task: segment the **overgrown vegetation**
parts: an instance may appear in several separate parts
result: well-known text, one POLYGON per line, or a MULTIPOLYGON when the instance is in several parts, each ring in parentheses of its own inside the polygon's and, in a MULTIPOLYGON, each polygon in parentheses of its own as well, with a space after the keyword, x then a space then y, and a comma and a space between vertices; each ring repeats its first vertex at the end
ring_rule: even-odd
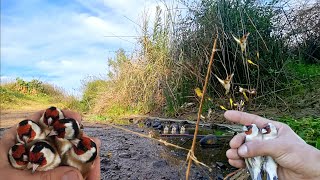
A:
POLYGON ((108 80, 100 80, 89 82, 82 102, 83 109, 100 114, 116 116, 139 113, 158 113, 169 116, 177 116, 185 103, 193 102, 197 104, 198 98, 193 90, 198 87, 202 87, 214 37, 218 37, 219 44, 208 89, 209 98, 204 105, 205 112, 209 109, 220 110, 220 105, 232 110, 237 107, 229 104, 231 98, 234 103, 245 101, 246 111, 254 110, 258 107, 275 107, 282 111, 290 111, 295 108, 300 107, 298 99, 304 97, 304 101, 312 101, 307 96, 314 97, 320 87, 319 81, 319 58, 317 54, 319 50, 319 33, 318 29, 319 21, 316 17, 319 12, 319 3, 310 4, 306 3, 300 6, 293 6, 291 1, 284 2, 274 1, 263 2, 252 0, 245 1, 235 0, 230 1, 218 0, 196 0, 189 3, 181 1, 188 10, 181 15, 179 9, 171 8, 176 5, 167 5, 165 10, 157 9, 154 22, 150 27, 149 15, 145 15, 141 29, 141 37, 138 42, 140 48, 133 54, 127 54, 121 49, 108 61, 110 69, 108 80), (217 78, 224 80, 232 75, 230 93, 225 94, 225 90, 217 78), (256 93, 248 94, 239 93, 240 87, 256 93), (244 49, 237 40, 248 38, 244 49))
POLYGON ((70 103, 73 101, 76 101, 74 97, 68 96, 59 88, 49 84, 38 80, 34 79, 30 81, 26 81, 18 77, 15 81, 7 83, 1 84, 0 89, 0 105, 2 110, 27 110, 44 109, 52 105, 64 108, 72 107, 70 103))
POLYGON ((186 8, 174 8, 176 4, 165 4, 166 9, 157 8, 154 21, 150 21, 148 13, 143 15, 143 22, 141 26, 141 36, 137 43, 139 48, 132 54, 127 54, 124 49, 119 49, 113 58, 108 59, 109 70, 107 79, 90 79, 85 81, 83 96, 80 101, 74 97, 66 96, 61 90, 37 80, 28 82, 18 78, 15 82, 1 85, 1 108, 12 108, 7 104, 15 104, 17 108, 22 104, 31 100, 48 103, 63 102, 61 106, 81 111, 94 113, 98 119, 114 119, 133 114, 160 114, 164 116, 180 116, 183 108, 189 103, 198 104, 199 99, 195 89, 202 89, 214 38, 218 37, 218 45, 208 89, 208 97, 205 101, 204 112, 212 111, 223 112, 220 107, 228 109, 239 109, 240 102, 244 102, 245 107, 244 111, 248 111, 271 107, 277 111, 287 114, 304 116, 316 118, 282 118, 281 120, 289 125, 309 143, 319 148, 319 138, 320 94, 320 3, 307 1, 298 5, 293 5, 291 1, 223 0, 202 0, 182 1, 178 2, 186 8), (219 81, 228 80, 228 76, 231 85, 229 94, 219 81), (247 89, 246 93, 240 92, 240 88, 247 89))

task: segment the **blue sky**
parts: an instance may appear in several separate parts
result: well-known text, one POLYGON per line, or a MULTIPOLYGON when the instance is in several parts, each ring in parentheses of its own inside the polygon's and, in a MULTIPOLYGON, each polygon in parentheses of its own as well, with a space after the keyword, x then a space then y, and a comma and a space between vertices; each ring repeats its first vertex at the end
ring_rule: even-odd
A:
POLYGON ((34 78, 63 87, 68 93, 77 94, 81 88, 81 81, 85 79, 89 76, 95 76, 101 78, 106 78, 108 69, 107 64, 108 57, 113 57, 114 53, 117 49, 122 48, 129 52, 134 50, 136 39, 132 38, 125 38, 125 40, 117 38, 105 37, 110 36, 136 35, 140 33, 139 26, 131 21, 141 24, 141 16, 145 10, 150 14, 154 14, 155 8, 159 3, 154 0, 41 0, 1 0, 1 81, 5 82, 9 80, 13 80, 17 77, 21 77, 27 80, 34 78))

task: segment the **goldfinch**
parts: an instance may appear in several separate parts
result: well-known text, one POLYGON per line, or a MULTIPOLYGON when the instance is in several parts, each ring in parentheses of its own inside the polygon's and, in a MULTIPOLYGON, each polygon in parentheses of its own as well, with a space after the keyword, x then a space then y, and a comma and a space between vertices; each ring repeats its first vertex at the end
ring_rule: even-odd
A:
MULTIPOLYGON (((262 180, 262 173, 263 157, 259 156, 255 157, 249 158, 245 158, 245 162, 248 170, 249 170, 252 180, 262 180)), ((260 131, 258 127, 254 124, 253 124, 242 127, 244 132, 245 132, 245 142, 253 141, 254 140, 262 140, 262 136, 260 131)))

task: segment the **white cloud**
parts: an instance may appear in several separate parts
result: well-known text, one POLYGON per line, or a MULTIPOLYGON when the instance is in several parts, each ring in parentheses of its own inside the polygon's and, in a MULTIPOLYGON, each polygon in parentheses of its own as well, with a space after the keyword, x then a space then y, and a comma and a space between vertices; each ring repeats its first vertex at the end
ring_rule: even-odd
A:
MULTIPOLYGON (((106 37, 104 36, 135 36, 140 32, 138 24, 141 24, 141 16, 144 10, 148 9, 149 17, 153 17, 157 5, 163 5, 155 0, 139 0, 135 1, 121 0, 94 0, 90 1, 82 0, 75 0, 88 10, 84 11, 78 11, 71 6, 61 7, 57 6, 35 7, 27 12, 33 15, 5 14, 1 10, 1 80, 19 76, 25 78, 39 78, 44 81, 53 83, 57 85, 62 86, 67 90, 78 89, 81 85, 81 80, 90 75, 99 76, 105 76, 107 73, 107 60, 108 56, 113 55, 114 51, 120 48, 131 51, 135 48, 133 42, 137 41, 133 38, 128 38, 106 37), (43 11, 38 9, 43 7, 43 11)), ((23 1, 22 5, 18 3, 18 12, 26 10, 23 6, 27 6, 29 1, 23 1)))

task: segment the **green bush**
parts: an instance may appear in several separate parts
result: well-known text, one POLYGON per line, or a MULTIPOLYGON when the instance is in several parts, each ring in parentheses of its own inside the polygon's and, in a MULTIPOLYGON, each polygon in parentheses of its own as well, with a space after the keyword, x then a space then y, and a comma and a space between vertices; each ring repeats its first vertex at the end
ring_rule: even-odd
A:
POLYGON ((283 122, 287 124, 303 139, 309 144, 319 149, 320 149, 320 118, 308 117, 303 118, 299 119, 295 119, 290 117, 284 117, 279 119, 280 122, 283 122))

